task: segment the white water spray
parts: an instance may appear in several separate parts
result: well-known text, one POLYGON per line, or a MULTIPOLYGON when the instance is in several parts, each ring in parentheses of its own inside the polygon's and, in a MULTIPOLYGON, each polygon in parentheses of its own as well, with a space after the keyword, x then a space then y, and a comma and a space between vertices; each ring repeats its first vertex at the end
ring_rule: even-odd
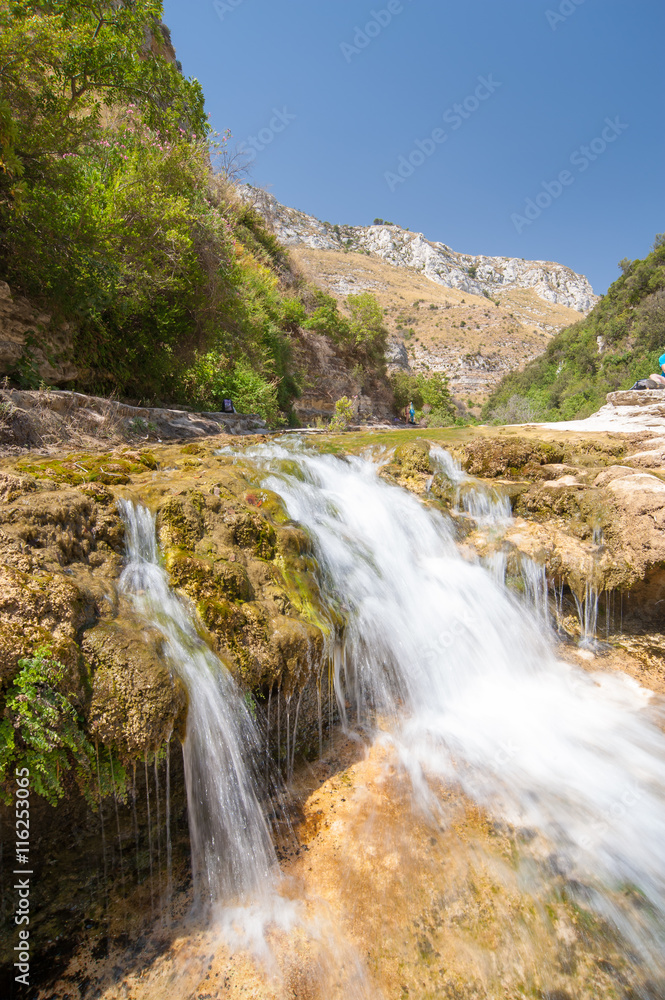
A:
POLYGON ((522 827, 538 828, 550 841, 559 871, 585 888, 586 898, 657 966, 665 943, 665 741, 662 709, 637 683, 618 675, 589 675, 555 659, 543 621, 531 614, 482 567, 466 563, 458 556, 447 519, 423 507, 412 495, 379 480, 375 467, 361 459, 315 456, 276 445, 257 448, 248 454, 270 474, 265 485, 282 495, 290 516, 307 528, 316 547, 325 592, 349 607, 344 656, 336 659, 336 688, 365 720, 376 712, 391 720, 389 729, 418 785, 426 789, 425 775, 452 781, 494 815, 522 827), (283 473, 275 474, 281 459, 289 459, 283 473))
POLYGON ((271 838, 258 797, 255 766, 262 749, 243 696, 229 672, 197 634, 190 615, 171 588, 159 561, 153 514, 124 500, 120 510, 125 523, 128 563, 120 579, 121 589, 130 597, 138 613, 161 631, 165 641, 165 654, 172 669, 185 683, 189 700, 184 757, 194 884, 199 901, 214 904, 234 899, 261 898, 273 885, 271 874, 276 864, 271 838))

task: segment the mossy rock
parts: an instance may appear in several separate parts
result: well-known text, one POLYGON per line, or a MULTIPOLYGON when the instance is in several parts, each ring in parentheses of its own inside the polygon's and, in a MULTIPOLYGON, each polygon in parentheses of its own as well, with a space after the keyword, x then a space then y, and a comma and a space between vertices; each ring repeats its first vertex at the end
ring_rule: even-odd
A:
POLYGON ((519 494, 514 503, 514 511, 516 515, 540 522, 559 519, 565 529, 581 539, 587 539, 593 536, 594 531, 601 529, 607 539, 611 539, 616 529, 616 513, 612 504, 600 489, 581 489, 577 487, 551 487, 540 485, 534 485, 519 494))
POLYGON ((183 683, 172 674, 164 656, 162 635, 155 629, 148 628, 143 620, 129 613, 123 618, 100 624, 84 633, 81 646, 92 671, 92 695, 87 720, 90 737, 115 748, 122 757, 134 758, 162 747, 174 730, 184 736, 187 707, 187 695, 183 683))
POLYGON ((87 691, 87 678, 83 661, 78 646, 72 637, 59 635, 37 624, 17 628, 15 623, 0 622, 0 687, 8 687, 19 672, 19 660, 33 656, 37 649, 48 648, 54 658, 66 668, 60 690, 82 707, 86 699, 87 691))
POLYGON ((47 479, 59 484, 76 485, 91 482, 99 482, 110 486, 128 484, 131 480, 131 476, 145 473, 147 469, 154 468, 155 459, 152 455, 144 461, 141 454, 120 455, 107 453, 94 455, 82 453, 68 455, 63 457, 38 460, 23 460, 16 464, 18 470, 29 474, 39 480, 47 479))
POLYGON ((429 494, 437 500, 443 506, 449 510, 454 504, 457 496, 457 485, 445 476, 440 473, 436 473, 433 478, 429 490, 429 494))
POLYGON ((168 497, 159 508, 157 522, 160 544, 164 550, 174 547, 192 551, 203 536, 205 529, 205 521, 199 505, 192 503, 190 498, 185 495, 181 496, 168 497))
POLYGON ((495 437, 491 438, 479 438, 464 445, 459 455, 463 467, 468 474, 482 478, 495 478, 500 477, 512 479, 523 477, 529 466, 533 471, 540 465, 559 463, 564 460, 564 447, 555 443, 521 438, 512 438, 495 437))
POLYGON ((429 443, 421 438, 417 438, 413 441, 400 445, 395 451, 391 465, 396 465, 402 475, 428 474, 433 472, 429 455, 430 447, 429 443))
POLYGON ((0 502, 9 503, 27 494, 35 492, 38 489, 36 480, 29 476, 17 476, 4 472, 0 472, 0 502))
POLYGON ((213 599, 222 596, 233 600, 248 601, 253 599, 254 594, 245 568, 236 562, 221 560, 214 562, 194 556, 183 550, 170 549, 166 558, 166 565, 173 585, 180 589, 196 602, 213 599))
POLYGON ((272 525, 257 513, 247 510, 236 510, 229 520, 232 530, 234 542, 242 548, 251 550, 252 554, 258 557, 269 560, 274 558, 275 553, 276 535, 272 525))

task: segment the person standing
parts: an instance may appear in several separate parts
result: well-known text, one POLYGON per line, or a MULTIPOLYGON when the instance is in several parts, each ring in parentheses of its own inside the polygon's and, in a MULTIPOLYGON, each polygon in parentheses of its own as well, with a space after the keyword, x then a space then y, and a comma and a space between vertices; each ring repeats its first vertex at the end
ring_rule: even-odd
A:
POLYGON ((410 402, 408 411, 409 417, 409 424, 415 424, 415 411, 413 403, 414 402, 410 402))

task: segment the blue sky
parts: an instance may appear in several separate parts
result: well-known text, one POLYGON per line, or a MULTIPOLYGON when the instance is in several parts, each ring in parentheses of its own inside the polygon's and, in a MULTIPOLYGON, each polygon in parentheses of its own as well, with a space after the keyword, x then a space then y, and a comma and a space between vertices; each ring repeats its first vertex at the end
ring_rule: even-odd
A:
POLYGON ((185 74, 200 79, 215 130, 231 129, 234 143, 244 143, 253 159, 248 180, 271 191, 282 202, 333 223, 370 224, 378 215, 460 251, 559 261, 586 275, 599 294, 618 276, 618 260, 646 256, 655 234, 665 230, 665 141, 662 70, 665 5, 659 0, 466 0, 462 3, 390 0, 166 0, 164 15, 185 74))

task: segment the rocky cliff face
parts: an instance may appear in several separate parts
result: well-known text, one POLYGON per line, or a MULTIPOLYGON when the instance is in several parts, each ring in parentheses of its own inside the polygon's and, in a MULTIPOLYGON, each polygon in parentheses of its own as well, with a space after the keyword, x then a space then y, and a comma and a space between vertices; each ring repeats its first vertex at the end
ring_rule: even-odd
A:
POLYGON ((0 280, 0 376, 21 374, 30 376, 34 380, 42 379, 49 384, 65 385, 74 381, 79 373, 72 359, 73 327, 69 324, 55 324, 50 314, 36 307, 23 297, 13 295, 9 285, 0 280))
POLYGON ((558 263, 503 257, 477 256, 456 252, 443 243, 428 241, 422 233, 413 233, 394 224, 373 225, 368 227, 331 225, 305 213, 282 205, 267 193, 246 185, 239 190, 243 197, 252 202, 273 227, 277 236, 285 246, 305 246, 316 250, 360 251, 423 275, 435 283, 475 295, 495 295, 510 288, 532 289, 546 302, 567 307, 583 313, 588 312, 598 300, 587 278, 558 263))

